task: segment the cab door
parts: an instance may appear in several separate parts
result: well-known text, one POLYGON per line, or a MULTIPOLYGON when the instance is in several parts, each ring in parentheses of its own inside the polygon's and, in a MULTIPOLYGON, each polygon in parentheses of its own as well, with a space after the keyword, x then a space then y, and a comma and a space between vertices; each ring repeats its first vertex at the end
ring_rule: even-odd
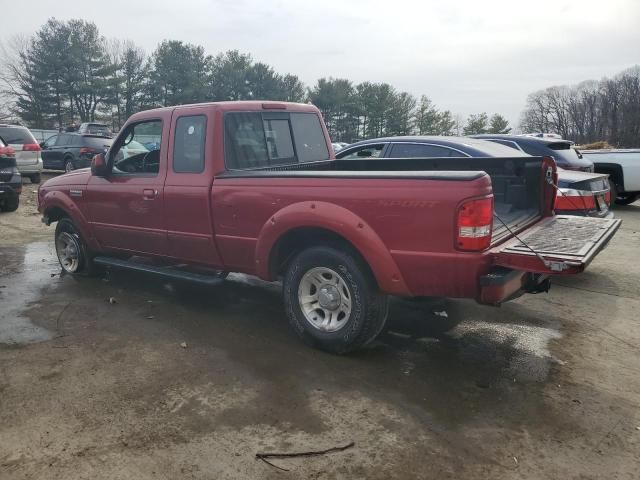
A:
POLYGON ((211 192, 214 175, 213 155, 214 149, 214 116, 212 108, 202 107, 177 108, 172 119, 172 125, 169 141, 169 164, 164 189, 165 208, 164 212, 167 237, 168 255, 180 261, 205 264, 211 267, 220 267, 222 262, 214 240, 213 218, 216 214, 212 209, 211 192))
POLYGON ((87 201, 89 212, 89 220, 97 240, 105 249, 147 255, 167 256, 167 235, 164 223, 164 183, 167 171, 167 158, 168 136, 171 120, 171 110, 160 112, 150 112, 151 118, 143 118, 125 126, 107 154, 107 161, 112 171, 105 177, 92 176, 87 187, 87 201))

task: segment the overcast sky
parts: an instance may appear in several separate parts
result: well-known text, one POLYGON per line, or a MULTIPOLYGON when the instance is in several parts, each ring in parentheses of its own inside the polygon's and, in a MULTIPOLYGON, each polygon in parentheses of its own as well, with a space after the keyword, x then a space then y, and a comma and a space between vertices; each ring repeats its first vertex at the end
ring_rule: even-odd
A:
POLYGON ((61 19, 79 18, 94 21, 105 37, 129 38, 150 52, 164 39, 175 39, 202 45, 211 55, 231 48, 251 53, 255 59, 270 64, 279 72, 297 74, 308 86, 324 76, 349 78, 355 82, 365 81, 385 82, 415 95, 426 94, 441 108, 465 115, 482 111, 502 113, 516 123, 528 93, 551 85, 568 84, 610 76, 640 62, 640 0, 384 0, 331 0, 315 1, 293 0, 123 0, 81 1, 23 0, 18 8, 3 8, 0 38, 4 40, 14 34, 31 34, 51 16, 61 19))

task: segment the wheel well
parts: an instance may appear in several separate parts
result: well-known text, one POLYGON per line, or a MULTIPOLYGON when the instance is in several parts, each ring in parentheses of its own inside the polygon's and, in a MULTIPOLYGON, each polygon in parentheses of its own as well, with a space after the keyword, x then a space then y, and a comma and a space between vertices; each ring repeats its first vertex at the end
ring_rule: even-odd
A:
POLYGON ((594 169, 596 173, 608 174, 611 181, 613 181, 619 191, 624 191, 624 181, 623 172, 621 166, 616 164, 604 163, 594 163, 594 169))
POLYGON ((276 278, 285 272, 289 264, 298 253, 307 248, 315 246, 330 246, 348 252, 356 258, 371 276, 375 281, 375 277, 368 263, 353 244, 342 236, 330 230, 314 227, 301 227, 290 230, 279 238, 272 248, 269 260, 269 271, 271 278, 276 278))
POLYGON ((59 207, 52 207, 46 211, 45 215, 47 219, 47 224, 50 225, 51 223, 59 221, 61 219, 69 216, 66 211, 59 207))

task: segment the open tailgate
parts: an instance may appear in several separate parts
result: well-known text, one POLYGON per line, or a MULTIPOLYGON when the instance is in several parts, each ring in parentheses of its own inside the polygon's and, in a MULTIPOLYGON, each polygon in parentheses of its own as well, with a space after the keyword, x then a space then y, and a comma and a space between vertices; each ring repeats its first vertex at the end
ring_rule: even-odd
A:
POLYGON ((534 273, 571 274, 581 272, 606 245, 620 226, 621 219, 610 219, 560 215, 546 218, 531 228, 524 231, 514 238, 491 250, 495 264, 501 266, 534 273))

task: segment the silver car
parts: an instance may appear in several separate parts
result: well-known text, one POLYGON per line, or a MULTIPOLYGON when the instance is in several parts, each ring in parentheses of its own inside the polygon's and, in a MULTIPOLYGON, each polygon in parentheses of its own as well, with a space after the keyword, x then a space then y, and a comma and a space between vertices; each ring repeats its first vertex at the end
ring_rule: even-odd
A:
POLYGON ((24 126, 14 125, 0 124, 0 137, 11 147, 15 150, 17 167, 22 176, 30 178, 32 183, 39 183, 41 180, 41 174, 43 167, 41 152, 41 148, 38 142, 28 129, 24 126))

